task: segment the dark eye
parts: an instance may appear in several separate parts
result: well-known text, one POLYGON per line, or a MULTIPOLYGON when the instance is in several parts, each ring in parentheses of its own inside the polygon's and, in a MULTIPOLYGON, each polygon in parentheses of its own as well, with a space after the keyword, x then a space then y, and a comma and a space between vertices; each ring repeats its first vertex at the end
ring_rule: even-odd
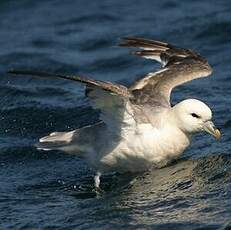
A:
POLYGON ((192 116, 196 118, 200 118, 200 116, 195 113, 191 113, 192 116))

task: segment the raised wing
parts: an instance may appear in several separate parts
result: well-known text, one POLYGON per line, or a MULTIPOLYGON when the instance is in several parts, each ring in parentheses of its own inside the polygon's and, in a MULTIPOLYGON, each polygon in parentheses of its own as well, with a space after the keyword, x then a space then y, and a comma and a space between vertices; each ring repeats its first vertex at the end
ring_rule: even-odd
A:
POLYGON ((101 81, 92 79, 85 77, 80 76, 76 76, 70 75, 72 76, 56 74, 38 71, 24 70, 11 70, 7 72, 11 74, 24 75, 28 75, 41 77, 50 78, 60 78, 79 82, 85 84, 90 87, 93 87, 98 88, 102 90, 108 91, 109 93, 118 95, 125 98, 132 98, 133 96, 130 92, 125 86, 118 84, 105 81, 101 81))
POLYGON ((212 69, 207 60, 194 51, 188 49, 184 49, 176 47, 164 42, 157 41, 139 38, 127 37, 122 40, 120 46, 133 47, 139 48, 140 50, 132 52, 134 54, 148 59, 152 59, 157 61, 161 63, 162 67, 160 71, 149 73, 148 75, 132 84, 129 89, 135 96, 135 102, 138 104, 142 104, 151 103, 156 105, 165 106, 170 106, 170 97, 172 89, 179 85, 185 83, 194 79, 205 77, 212 73, 212 69))
POLYGON ((8 72, 12 74, 23 75, 27 75, 43 77, 56 78, 60 78, 80 82, 86 85, 86 95, 90 100, 94 108, 102 110, 101 111, 100 119, 109 127, 111 131, 116 132, 121 130, 121 126, 126 124, 131 126, 134 122, 132 115, 133 111, 129 105, 130 101, 129 99, 133 98, 133 94, 124 86, 119 84, 108 82, 96 80, 80 76, 69 76, 57 74, 52 74, 44 72, 24 70, 12 70, 8 72))

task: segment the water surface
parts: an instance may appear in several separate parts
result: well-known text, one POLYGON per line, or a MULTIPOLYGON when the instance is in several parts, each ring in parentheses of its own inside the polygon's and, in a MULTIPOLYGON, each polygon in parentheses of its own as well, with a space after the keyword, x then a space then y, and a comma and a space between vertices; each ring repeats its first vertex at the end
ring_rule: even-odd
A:
POLYGON ((230 227, 231 213, 231 137, 231 92, 230 88, 231 80, 230 52, 231 38, 231 4, 227 1, 180 1, 168 0, 158 1, 106 0, 96 1, 70 0, 64 1, 58 0, 36 1, 29 0, 15 1, 1 0, 0 5, 0 90, 0 166, 0 229, 198 229, 224 229, 230 227), (166 168, 160 169, 141 175, 107 175, 102 178, 102 185, 105 193, 97 198, 92 191, 94 173, 82 159, 56 151, 50 152, 40 152, 32 146, 40 137, 52 131, 70 130, 98 121, 98 112, 91 109, 88 102, 84 97, 84 90, 81 85, 63 80, 38 79, 29 77, 13 77, 6 74, 7 69, 20 68, 43 70, 59 73, 69 73, 83 74, 97 79, 128 83, 157 67, 152 62, 128 55, 128 50, 116 47, 119 38, 128 35, 142 36, 171 42, 177 45, 195 49, 207 58, 215 70, 211 78, 198 80, 179 87, 174 91, 173 102, 175 103, 186 98, 195 98, 203 100, 213 109, 215 122, 224 135, 218 143, 208 135, 199 135, 195 138, 192 146, 179 161, 166 168))

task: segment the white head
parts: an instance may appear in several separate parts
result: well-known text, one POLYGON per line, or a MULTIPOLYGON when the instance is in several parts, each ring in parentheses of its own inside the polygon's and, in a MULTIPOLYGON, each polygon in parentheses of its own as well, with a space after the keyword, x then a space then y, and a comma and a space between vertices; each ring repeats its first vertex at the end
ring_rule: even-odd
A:
POLYGON ((172 108, 174 113, 175 121, 176 121, 179 128, 184 132, 188 134, 192 134, 198 132, 205 131, 216 137, 218 139, 221 135, 219 131, 215 126, 212 121, 212 112, 210 108, 204 103, 198 100, 194 99, 187 99, 177 104, 172 108))

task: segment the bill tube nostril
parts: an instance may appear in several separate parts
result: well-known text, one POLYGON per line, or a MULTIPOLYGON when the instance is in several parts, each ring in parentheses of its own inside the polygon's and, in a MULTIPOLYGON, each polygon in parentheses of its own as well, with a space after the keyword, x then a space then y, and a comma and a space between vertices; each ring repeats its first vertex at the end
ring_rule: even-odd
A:
POLYGON ((205 122, 203 127, 204 131, 210 134, 216 138, 217 140, 220 139, 221 135, 221 133, 216 127, 212 121, 209 121, 205 122))

